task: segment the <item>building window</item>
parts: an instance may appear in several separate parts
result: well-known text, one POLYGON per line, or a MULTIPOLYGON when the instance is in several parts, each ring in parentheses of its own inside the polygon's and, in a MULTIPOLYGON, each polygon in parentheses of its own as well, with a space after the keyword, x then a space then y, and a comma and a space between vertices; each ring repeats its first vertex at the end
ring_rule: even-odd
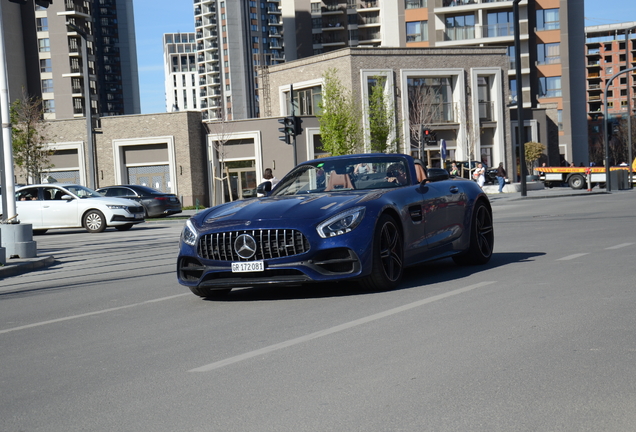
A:
POLYGON ((455 120, 455 105, 452 101, 452 92, 451 79, 447 77, 414 77, 409 77, 407 82, 408 94, 408 101, 409 123, 415 125, 423 124, 428 125, 432 124, 454 122, 455 120))
MULTIPOLYGON (((319 106, 322 100, 322 87, 320 85, 312 87, 298 90, 294 88, 294 111, 295 115, 316 115, 320 113, 319 106)), ((287 109, 287 114, 290 115, 292 111, 289 99, 289 92, 285 93, 287 109)))
POLYGON ((609 76, 613 75, 613 67, 606 67, 605 70, 605 74, 607 75, 611 75, 609 76))
POLYGON ((514 32, 513 23, 514 23, 513 16, 513 12, 497 12, 495 13, 488 13, 487 17, 488 23, 486 30, 486 37, 494 37, 513 36, 514 32))
POLYGON ((427 0, 405 0, 405 9, 409 9, 426 8, 427 6, 427 0))
POLYGON ((563 110, 557 110, 557 120, 558 130, 561 131, 563 130, 563 110))
POLYGON ((416 22, 406 22, 406 42, 413 42, 428 41, 428 21, 420 21, 416 22))
POLYGON ((446 17, 445 24, 446 22, 446 36, 448 40, 458 40, 475 39, 475 17, 474 13, 469 15, 463 15, 450 17, 446 17))
POLYGON ((50 41, 48 38, 44 38, 42 39, 38 39, 38 42, 39 52, 50 52, 50 41))
POLYGON ((559 9, 545 9, 536 11, 537 25, 537 30, 541 31, 544 30, 555 30, 560 29, 559 9))
POLYGON ((48 18, 44 17, 42 18, 36 18, 36 27, 37 31, 48 31, 48 18))
POLYGON ((561 85, 561 76, 557 77, 539 77, 539 84, 538 97, 543 98, 549 98, 560 97, 562 96, 561 85))
POLYGON ((55 113, 55 101, 53 100, 44 100, 42 101, 43 105, 43 109, 44 113, 55 113))
POLYGON ((43 79, 42 81, 41 79, 42 91, 44 93, 54 92, 53 91, 53 80, 51 79, 43 79))
POLYGON ((322 27, 322 18, 312 18, 312 28, 317 29, 323 28, 322 27))
POLYGON ((51 59, 41 59, 40 62, 40 71, 44 73, 45 72, 52 72, 52 70, 51 59))
POLYGON ((541 65, 546 64, 551 64, 560 63, 560 43, 550 43, 546 44, 537 44, 537 63, 541 65))
POLYGON ((321 11, 321 3, 311 3, 311 13, 320 13, 321 11))

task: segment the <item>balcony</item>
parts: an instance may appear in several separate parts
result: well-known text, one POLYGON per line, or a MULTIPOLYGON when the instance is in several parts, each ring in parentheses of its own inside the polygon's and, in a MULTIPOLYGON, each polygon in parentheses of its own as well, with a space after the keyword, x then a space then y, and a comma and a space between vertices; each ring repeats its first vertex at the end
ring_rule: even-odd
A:
POLYGON ((468 5, 476 4, 477 2, 474 0, 443 0, 442 5, 442 7, 452 7, 468 5))
POLYGON ((455 41, 460 40, 469 40, 475 38, 475 26, 460 26, 458 27, 454 27, 446 28, 445 33, 445 40, 455 41))
POLYGON ((501 37, 514 36, 514 23, 499 23, 497 24, 493 24, 485 26, 485 34, 484 36, 489 38, 496 37, 501 37))

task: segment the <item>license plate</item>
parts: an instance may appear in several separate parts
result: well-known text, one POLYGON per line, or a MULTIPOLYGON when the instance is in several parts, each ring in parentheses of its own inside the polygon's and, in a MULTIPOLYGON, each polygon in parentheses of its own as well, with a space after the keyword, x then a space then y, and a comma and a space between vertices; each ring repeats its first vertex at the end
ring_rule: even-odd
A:
POLYGON ((176 202, 176 198, 174 197, 170 197, 170 202, 176 202))
POLYGON ((143 219, 144 215, 143 213, 136 213, 138 214, 134 214, 134 218, 137 219, 143 219))
POLYGON ((264 261, 254 261, 250 262, 232 262, 232 273, 253 272, 259 272, 264 271, 264 261))

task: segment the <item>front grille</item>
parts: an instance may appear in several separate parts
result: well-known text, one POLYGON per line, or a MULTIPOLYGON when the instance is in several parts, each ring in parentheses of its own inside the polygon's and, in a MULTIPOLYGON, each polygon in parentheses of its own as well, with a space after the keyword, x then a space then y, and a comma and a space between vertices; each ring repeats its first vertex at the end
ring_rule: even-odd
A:
POLYGON ((198 248, 198 254, 201 258, 222 261, 253 261, 276 258, 293 256, 307 252, 310 248, 309 242, 306 238, 300 231, 289 229, 266 229, 262 230, 247 230, 218 233, 204 235, 199 239, 198 248), (253 237, 257 245, 255 254, 251 258, 247 260, 240 258, 234 249, 234 243, 238 236, 244 234, 248 234, 253 237))
POLYGON ((130 213, 143 213, 144 211, 143 207, 141 206, 129 206, 128 208, 130 213))

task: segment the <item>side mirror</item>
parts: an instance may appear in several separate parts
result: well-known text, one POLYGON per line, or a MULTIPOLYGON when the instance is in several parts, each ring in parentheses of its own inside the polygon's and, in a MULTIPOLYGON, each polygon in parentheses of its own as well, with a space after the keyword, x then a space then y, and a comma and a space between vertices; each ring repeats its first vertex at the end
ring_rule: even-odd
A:
POLYGON ((66 194, 62 196, 61 199, 67 201, 73 200, 73 197, 70 195, 66 194))
POLYGON ((265 181, 257 186, 256 190, 257 194, 264 195, 268 195, 272 188, 272 182, 270 181, 265 181))

